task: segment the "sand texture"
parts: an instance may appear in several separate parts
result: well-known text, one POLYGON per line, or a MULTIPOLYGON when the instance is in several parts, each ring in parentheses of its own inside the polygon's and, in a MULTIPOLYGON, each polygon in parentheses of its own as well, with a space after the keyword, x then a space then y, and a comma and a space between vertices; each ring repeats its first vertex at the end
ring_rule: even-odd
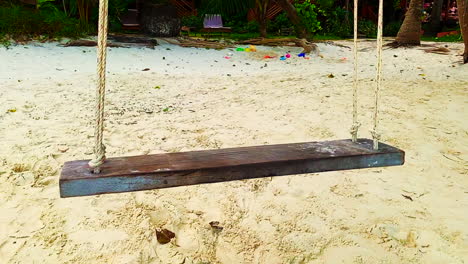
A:
MULTIPOLYGON (((86 47, 61 47, 53 43, 0 48, 0 263, 159 263, 163 264, 240 263, 282 264, 319 263, 468 263, 468 65, 460 65, 463 44, 448 44, 449 55, 426 53, 421 48, 384 50, 383 88, 381 92, 380 121, 382 141, 406 150, 406 165, 396 167, 269 178, 93 197, 59 199, 58 178, 64 161, 92 158, 94 114, 95 49, 86 47), (174 232, 176 237, 168 244, 159 244, 154 231, 162 227, 174 232), (210 226, 211 221, 218 221, 217 228, 210 226)), ((139 48, 110 48, 109 55, 105 140, 109 156, 134 155, 243 146, 348 138, 351 124, 353 58, 350 42, 343 41, 339 45, 319 44, 320 54, 314 54, 309 61, 295 56, 301 49, 258 47, 257 53, 185 48, 164 44, 153 49, 139 48), (281 55, 290 50, 294 56, 286 61, 262 59, 264 55, 281 55)), ((359 102, 360 137, 371 137, 375 68, 375 42, 361 41, 360 45, 359 102)))

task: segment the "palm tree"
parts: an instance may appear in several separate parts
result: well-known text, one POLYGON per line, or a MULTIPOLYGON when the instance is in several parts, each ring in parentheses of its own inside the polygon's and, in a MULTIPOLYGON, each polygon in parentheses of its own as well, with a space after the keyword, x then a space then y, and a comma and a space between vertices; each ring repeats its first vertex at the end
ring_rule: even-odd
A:
POLYGON ((260 34, 262 38, 266 38, 267 36, 267 15, 268 7, 270 3, 270 0, 255 0, 255 7, 257 15, 257 20, 259 24, 259 28, 260 34))
POLYGON ((458 12, 459 17, 459 21, 463 38, 464 40, 465 48, 463 56, 463 61, 464 63, 468 63, 468 0, 457 0, 458 12))
POLYGON ((290 21, 294 26, 298 35, 299 38, 304 39, 309 38, 309 35, 300 18, 295 7, 294 6, 289 0, 277 0, 277 2, 283 9, 287 14, 290 21))
POLYGON ((422 21, 422 14, 423 4, 424 0, 411 0, 402 25, 397 35, 395 42, 400 45, 420 45, 420 41, 422 21))

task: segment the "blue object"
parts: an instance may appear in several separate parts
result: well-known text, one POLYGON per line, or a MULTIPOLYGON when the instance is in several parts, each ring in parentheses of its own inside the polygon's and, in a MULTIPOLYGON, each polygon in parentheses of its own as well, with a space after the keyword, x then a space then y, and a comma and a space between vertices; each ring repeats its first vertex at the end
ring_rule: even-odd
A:
POLYGON ((285 56, 281 56, 280 59, 281 60, 283 61, 287 59, 286 58, 285 56))
POLYGON ((299 52, 298 57, 305 57, 306 54, 304 53, 300 53, 299 52))

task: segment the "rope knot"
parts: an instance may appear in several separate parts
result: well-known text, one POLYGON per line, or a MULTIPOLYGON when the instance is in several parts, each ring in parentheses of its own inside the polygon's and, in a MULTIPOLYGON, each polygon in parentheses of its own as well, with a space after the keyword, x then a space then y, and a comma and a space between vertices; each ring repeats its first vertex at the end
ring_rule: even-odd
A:
POLYGON ((370 132, 373 138, 373 146, 374 150, 378 150, 378 145, 381 138, 381 134, 380 134, 374 129, 375 130, 371 130, 370 132))
POLYGON ((95 148, 95 158, 89 161, 88 165, 94 170, 94 173, 100 173, 100 167, 104 162, 106 158, 105 151, 105 146, 103 145, 101 145, 97 148, 95 148))
POLYGON ((382 139, 381 138, 381 134, 379 133, 375 130, 371 130, 370 132, 373 138, 373 139, 378 140, 382 139))
POLYGON ((359 122, 354 123, 351 127, 350 130, 351 135, 357 135, 357 133, 361 125, 359 122))

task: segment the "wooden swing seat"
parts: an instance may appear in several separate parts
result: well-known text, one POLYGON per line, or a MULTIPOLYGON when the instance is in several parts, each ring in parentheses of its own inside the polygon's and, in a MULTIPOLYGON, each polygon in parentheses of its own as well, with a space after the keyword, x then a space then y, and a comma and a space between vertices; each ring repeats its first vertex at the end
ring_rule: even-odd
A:
POLYGON ((145 190, 247 179, 297 174, 401 165, 404 163, 404 151, 382 143, 379 144, 379 150, 373 150, 371 139, 359 139, 355 144, 350 140, 342 140, 258 146, 199 151, 114 158, 107 159, 101 168, 101 173, 95 175, 88 166, 89 160, 65 162, 59 181, 61 197, 71 197, 145 190))

